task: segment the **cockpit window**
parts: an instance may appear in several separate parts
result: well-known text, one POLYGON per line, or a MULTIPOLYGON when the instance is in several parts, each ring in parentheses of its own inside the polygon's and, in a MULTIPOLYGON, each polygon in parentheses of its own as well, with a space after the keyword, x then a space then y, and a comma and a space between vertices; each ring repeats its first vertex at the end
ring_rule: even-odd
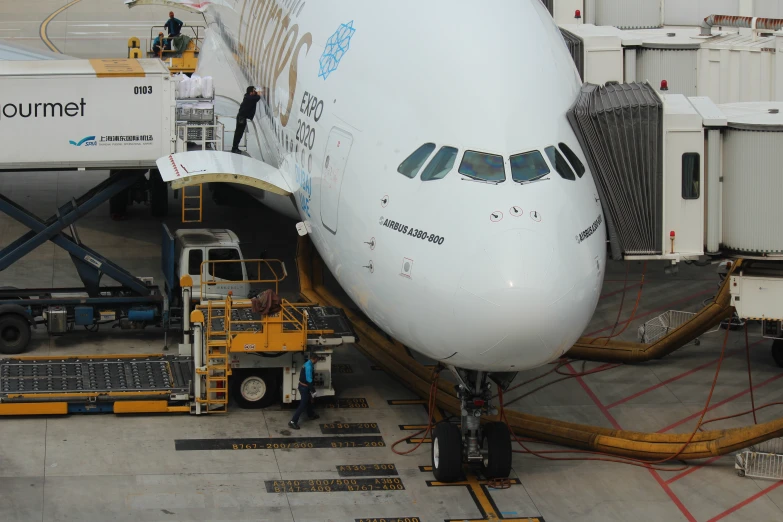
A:
POLYGON ((533 151, 510 156, 510 163, 512 175, 512 179, 516 182, 522 183, 535 180, 540 179, 551 172, 543 157, 539 151, 533 151))
POLYGON ((504 161, 502 156, 473 151, 466 151, 464 155, 458 171, 461 174, 475 180, 497 183, 505 181, 504 161))
POLYGON ((418 173, 422 166, 435 148, 435 143, 427 143, 422 145, 400 164, 398 168, 398 172, 410 178, 414 178, 418 173))
POLYGON ((559 143, 559 147, 562 152, 568 160, 576 172, 577 175, 581 178, 585 172, 585 168, 583 164, 576 155, 567 145, 563 143, 559 143))
POLYGON ((443 179, 452 169, 459 149, 448 146, 443 146, 436 154, 421 174, 421 180, 425 181, 443 179))
POLYGON ((562 178, 569 180, 575 180, 576 177, 573 171, 561 153, 553 146, 550 146, 544 149, 551 163, 562 178))

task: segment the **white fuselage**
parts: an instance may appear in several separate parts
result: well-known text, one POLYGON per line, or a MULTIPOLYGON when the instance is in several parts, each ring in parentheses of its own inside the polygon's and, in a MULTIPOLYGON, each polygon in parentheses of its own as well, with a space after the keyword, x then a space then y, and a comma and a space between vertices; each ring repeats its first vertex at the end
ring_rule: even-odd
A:
POLYGON ((338 282, 364 313, 389 335, 422 354, 461 368, 492 371, 518 371, 542 365, 562 355, 583 332, 597 305, 606 261, 606 243, 601 206, 590 171, 572 181, 562 178, 548 159, 549 175, 542 180, 520 185, 512 180, 509 156, 565 143, 587 164, 565 115, 580 90, 579 77, 556 26, 539 0, 505 0, 489 4, 464 0, 400 1, 392 4, 352 0, 310 2, 275 0, 222 0, 204 8, 210 31, 200 57, 199 74, 213 76, 217 94, 239 102, 247 85, 269 88, 266 104, 260 102, 254 123, 261 135, 248 137, 248 153, 279 168, 295 195, 290 199, 265 193, 260 201, 310 224, 312 241, 338 282), (429 159, 444 145, 459 149, 452 169, 443 179, 428 181, 401 175, 397 168, 415 149, 428 142, 437 145, 429 159), (458 173, 465 150, 503 156, 506 181, 497 183, 478 182, 458 173))

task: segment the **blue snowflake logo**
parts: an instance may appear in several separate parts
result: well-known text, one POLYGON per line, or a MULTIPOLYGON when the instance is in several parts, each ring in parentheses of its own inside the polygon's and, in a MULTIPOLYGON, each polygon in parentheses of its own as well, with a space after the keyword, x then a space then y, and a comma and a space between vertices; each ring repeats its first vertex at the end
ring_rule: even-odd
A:
POLYGON ((336 70, 341 60, 350 47, 350 41, 355 31, 352 20, 346 24, 341 24, 335 33, 331 35, 327 42, 323 53, 319 61, 320 67, 318 76, 326 80, 329 75, 336 70))

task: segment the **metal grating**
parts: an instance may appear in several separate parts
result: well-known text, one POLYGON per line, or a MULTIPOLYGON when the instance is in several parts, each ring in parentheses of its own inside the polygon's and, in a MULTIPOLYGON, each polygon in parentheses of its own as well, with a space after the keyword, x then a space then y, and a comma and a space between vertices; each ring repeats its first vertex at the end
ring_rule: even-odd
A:
POLYGON ((579 72, 580 79, 584 82, 584 49, 583 40, 576 35, 562 28, 560 30, 574 62, 579 72))
POLYGON ((618 259, 623 255, 658 255, 662 253, 662 212, 663 174, 662 167, 663 103, 649 84, 632 83, 628 84, 614 84, 601 87, 591 84, 584 85, 574 106, 569 110, 568 117, 584 151, 596 180, 607 219, 613 258, 618 259))
POLYGON ((164 356, 162 357, 128 358, 70 358, 43 360, 37 359, 5 359, 0 362, 0 397, 18 393, 31 394, 43 393, 136 392, 169 390, 187 393, 193 364, 191 357, 164 356))

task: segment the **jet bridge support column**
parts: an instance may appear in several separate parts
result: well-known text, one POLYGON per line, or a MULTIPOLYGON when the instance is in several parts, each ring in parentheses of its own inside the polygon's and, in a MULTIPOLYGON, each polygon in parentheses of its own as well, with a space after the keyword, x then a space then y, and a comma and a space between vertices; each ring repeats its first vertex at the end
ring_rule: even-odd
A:
POLYGON ((722 146, 721 130, 717 129, 708 129, 707 134, 707 170, 706 174, 707 180, 707 238, 706 245, 708 254, 714 254, 719 252, 721 237, 722 196, 721 198, 722 146))

